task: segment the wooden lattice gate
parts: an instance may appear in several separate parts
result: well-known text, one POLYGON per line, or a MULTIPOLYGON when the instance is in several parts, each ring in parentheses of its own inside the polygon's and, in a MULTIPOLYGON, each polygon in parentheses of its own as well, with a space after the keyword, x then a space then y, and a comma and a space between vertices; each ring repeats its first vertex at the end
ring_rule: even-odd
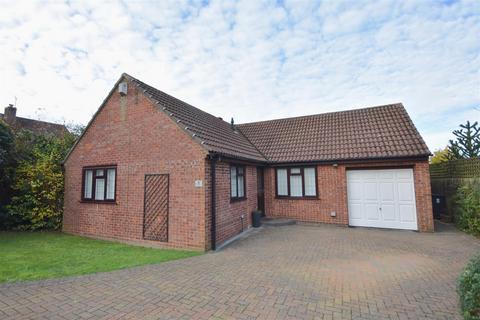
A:
POLYGON ((150 174, 145 176, 144 199, 144 215, 143 238, 147 240, 152 240, 166 242, 168 241, 168 222, 169 200, 169 174, 150 174))

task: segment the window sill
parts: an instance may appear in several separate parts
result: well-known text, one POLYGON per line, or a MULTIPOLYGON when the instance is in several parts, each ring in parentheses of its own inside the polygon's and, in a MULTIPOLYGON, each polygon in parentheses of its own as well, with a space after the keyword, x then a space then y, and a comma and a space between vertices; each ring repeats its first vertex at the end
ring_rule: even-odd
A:
POLYGON ((91 200, 80 200, 79 203, 96 204, 103 204, 116 205, 119 204, 115 201, 107 201, 91 200))
POLYGON ((282 200, 319 200, 321 199, 317 196, 308 196, 300 197, 282 196, 275 196, 275 199, 282 200))
POLYGON ((247 197, 243 197, 241 198, 230 198, 230 203, 239 202, 243 201, 247 199, 247 197))

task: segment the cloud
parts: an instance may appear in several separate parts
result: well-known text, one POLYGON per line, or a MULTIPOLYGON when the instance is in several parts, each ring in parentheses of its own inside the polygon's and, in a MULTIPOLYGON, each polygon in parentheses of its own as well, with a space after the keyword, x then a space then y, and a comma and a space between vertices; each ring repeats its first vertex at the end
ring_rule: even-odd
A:
POLYGON ((432 149, 445 145, 451 132, 459 123, 480 117, 473 107, 480 105, 480 44, 477 39, 480 32, 480 5, 475 1, 330 1, 284 1, 163 1, 154 3, 140 2, 3 2, 0 14, 0 86, 0 103, 6 105, 18 97, 18 113, 23 116, 41 117, 45 120, 87 122, 122 72, 127 72, 175 96, 223 118, 235 117, 237 123, 338 110, 402 101, 432 149))

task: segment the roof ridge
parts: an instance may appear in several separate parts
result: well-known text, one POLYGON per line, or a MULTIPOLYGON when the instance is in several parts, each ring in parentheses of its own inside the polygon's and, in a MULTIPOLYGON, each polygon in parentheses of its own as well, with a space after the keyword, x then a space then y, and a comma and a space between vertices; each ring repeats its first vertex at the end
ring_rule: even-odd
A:
POLYGON ((398 103, 394 103, 383 105, 379 105, 375 106, 344 110, 327 112, 308 115, 290 117, 280 118, 265 120, 249 122, 242 123, 236 125, 241 126, 252 124, 264 123, 269 122, 289 120, 297 119, 314 117, 342 113, 346 113, 363 111, 373 109, 389 107, 401 107, 405 109, 405 108, 401 102, 396 102, 398 103))
POLYGON ((241 131, 241 127, 240 129, 239 126, 237 131, 252 145, 259 153, 261 155, 265 158, 265 160, 269 161, 268 157, 261 151, 258 148, 245 134, 241 131))
MULTIPOLYGON (((14 118, 23 120, 39 122, 51 125, 53 125, 65 127, 65 124, 58 123, 54 122, 47 121, 35 119, 22 117, 17 116, 14 118)), ((5 115, 2 113, 0 113, 0 117, 5 115)))
POLYGON ((214 118, 224 122, 224 123, 229 124, 228 122, 218 117, 199 108, 194 106, 191 104, 173 96, 157 88, 142 81, 137 78, 130 75, 126 73, 123 73, 123 76, 125 76, 129 77, 135 81, 147 86, 164 94, 170 98, 174 99, 183 103, 201 112, 214 118))
POLYGON ((23 120, 39 122, 51 125, 53 125, 65 127, 65 124, 58 123, 54 122, 47 121, 34 119, 22 117, 16 117, 16 119, 20 119, 23 120))

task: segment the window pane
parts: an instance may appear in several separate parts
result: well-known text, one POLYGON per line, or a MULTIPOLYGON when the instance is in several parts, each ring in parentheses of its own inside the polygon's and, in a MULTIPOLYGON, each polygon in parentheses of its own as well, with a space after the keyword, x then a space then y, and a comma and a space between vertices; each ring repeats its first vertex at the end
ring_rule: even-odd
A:
POLYGON ((100 169, 96 170, 96 175, 97 177, 105 175, 104 174, 104 170, 103 169, 100 169))
POLYGON ((300 174, 301 170, 300 172, 300 168, 291 168, 290 171, 291 174, 300 174))
POLYGON ((95 199, 98 200, 104 200, 105 184, 105 179, 99 178, 101 179, 96 179, 96 183, 95 188, 96 188, 95 193, 95 199))
POLYGON ((92 187, 93 171, 91 170, 85 170, 85 179, 84 184, 85 182, 84 189, 84 198, 89 199, 93 198, 92 197, 92 187))
POLYGON ((245 196, 244 191, 244 176, 238 176, 238 197, 243 197, 245 196))
POLYGON ((305 196, 315 196, 316 194, 316 189, 315 172, 315 168, 304 168, 305 189, 305 196))
POLYGON ((288 196, 287 176, 287 170, 285 169, 277 169, 277 195, 282 196, 288 196))
POLYGON ((237 170, 238 170, 238 174, 240 175, 244 174, 244 168, 242 167, 238 167, 237 170))
POLYGON ((237 182, 236 167, 232 167, 230 168, 231 178, 231 197, 237 197, 237 182))
POLYGON ((290 178, 290 195, 293 197, 298 197, 302 196, 302 176, 300 175, 291 175, 290 178))
POLYGON ((107 193, 106 198, 109 200, 113 200, 115 196, 115 169, 108 169, 107 172, 107 193))

